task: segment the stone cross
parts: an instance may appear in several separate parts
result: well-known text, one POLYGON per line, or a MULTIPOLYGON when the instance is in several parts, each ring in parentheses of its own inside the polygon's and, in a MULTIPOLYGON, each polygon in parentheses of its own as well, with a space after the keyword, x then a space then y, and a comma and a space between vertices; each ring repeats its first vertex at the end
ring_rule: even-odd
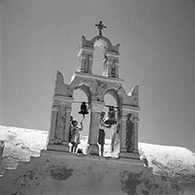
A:
POLYGON ((102 21, 101 21, 97 24, 94 25, 98 28, 96 29, 99 29, 99 33, 100 37, 102 34, 102 30, 105 30, 103 29, 107 27, 105 26, 104 25, 102 21))

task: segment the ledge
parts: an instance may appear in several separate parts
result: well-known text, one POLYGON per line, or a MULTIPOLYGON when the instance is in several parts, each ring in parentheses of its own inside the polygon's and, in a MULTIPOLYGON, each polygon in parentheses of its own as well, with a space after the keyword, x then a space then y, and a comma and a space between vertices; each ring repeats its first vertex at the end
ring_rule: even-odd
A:
POLYGON ((111 77, 107 77, 99 75, 86 73, 76 71, 73 76, 71 80, 72 81, 75 77, 76 76, 87 78, 96 79, 108 82, 120 83, 120 84, 124 83, 124 80, 122 79, 111 77))
POLYGON ((67 152, 59 151, 45 150, 41 150, 41 156, 56 155, 60 157, 72 159, 80 159, 94 161, 103 162, 107 162, 121 164, 131 165, 135 165, 144 167, 144 162, 139 159, 135 158, 121 158, 105 157, 93 155, 87 154, 75 154, 67 152))

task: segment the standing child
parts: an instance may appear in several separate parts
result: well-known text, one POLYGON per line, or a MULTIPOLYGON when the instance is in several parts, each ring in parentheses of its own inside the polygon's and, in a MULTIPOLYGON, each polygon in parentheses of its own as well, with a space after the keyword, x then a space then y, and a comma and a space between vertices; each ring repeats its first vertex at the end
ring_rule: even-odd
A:
POLYGON ((76 153, 76 151, 77 147, 80 142, 80 135, 79 131, 83 130, 83 126, 82 122, 80 123, 81 125, 80 129, 77 125, 78 125, 78 122, 75 120, 72 121, 71 134, 71 141, 72 145, 71 150, 72 153, 76 153))
POLYGON ((100 156, 103 156, 104 151, 105 137, 105 133, 104 129, 106 128, 110 128, 110 125, 106 125, 104 122, 104 120, 105 112, 101 112, 100 115, 100 120, 99 129, 99 133, 98 142, 100 146, 100 156))
POLYGON ((68 141, 70 144, 71 140, 71 134, 72 126, 73 116, 70 116, 70 120, 69 133, 68 141))

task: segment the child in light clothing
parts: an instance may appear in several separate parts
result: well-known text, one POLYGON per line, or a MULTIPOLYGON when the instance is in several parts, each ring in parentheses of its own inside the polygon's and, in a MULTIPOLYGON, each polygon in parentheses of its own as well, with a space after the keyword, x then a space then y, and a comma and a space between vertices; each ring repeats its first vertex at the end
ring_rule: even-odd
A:
POLYGON ((99 129, 99 133, 98 142, 100 146, 100 152, 101 150, 100 155, 101 156, 103 156, 104 151, 105 137, 105 133, 104 129, 107 128, 111 127, 109 126, 111 125, 106 125, 104 122, 104 120, 105 112, 101 112, 100 115, 100 120, 99 129))
POLYGON ((79 131, 83 130, 83 126, 82 122, 80 123, 81 125, 80 129, 77 125, 78 125, 78 122, 75 120, 72 121, 71 134, 71 141, 72 145, 71 150, 72 153, 76 153, 77 147, 80 142, 80 135, 79 131))

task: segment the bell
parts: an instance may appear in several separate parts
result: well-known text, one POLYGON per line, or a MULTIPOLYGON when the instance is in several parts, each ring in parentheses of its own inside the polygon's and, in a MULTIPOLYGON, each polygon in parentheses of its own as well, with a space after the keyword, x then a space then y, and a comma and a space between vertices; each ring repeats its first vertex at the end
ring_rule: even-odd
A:
POLYGON ((84 118, 84 114, 85 115, 89 113, 87 110, 87 106, 85 102, 82 102, 81 106, 80 107, 80 111, 78 113, 83 115, 84 118))
POLYGON ((113 106, 110 106, 109 109, 108 113, 108 117, 106 119, 104 123, 109 125, 109 126, 113 125, 117 123, 117 121, 115 117, 115 111, 113 106))

